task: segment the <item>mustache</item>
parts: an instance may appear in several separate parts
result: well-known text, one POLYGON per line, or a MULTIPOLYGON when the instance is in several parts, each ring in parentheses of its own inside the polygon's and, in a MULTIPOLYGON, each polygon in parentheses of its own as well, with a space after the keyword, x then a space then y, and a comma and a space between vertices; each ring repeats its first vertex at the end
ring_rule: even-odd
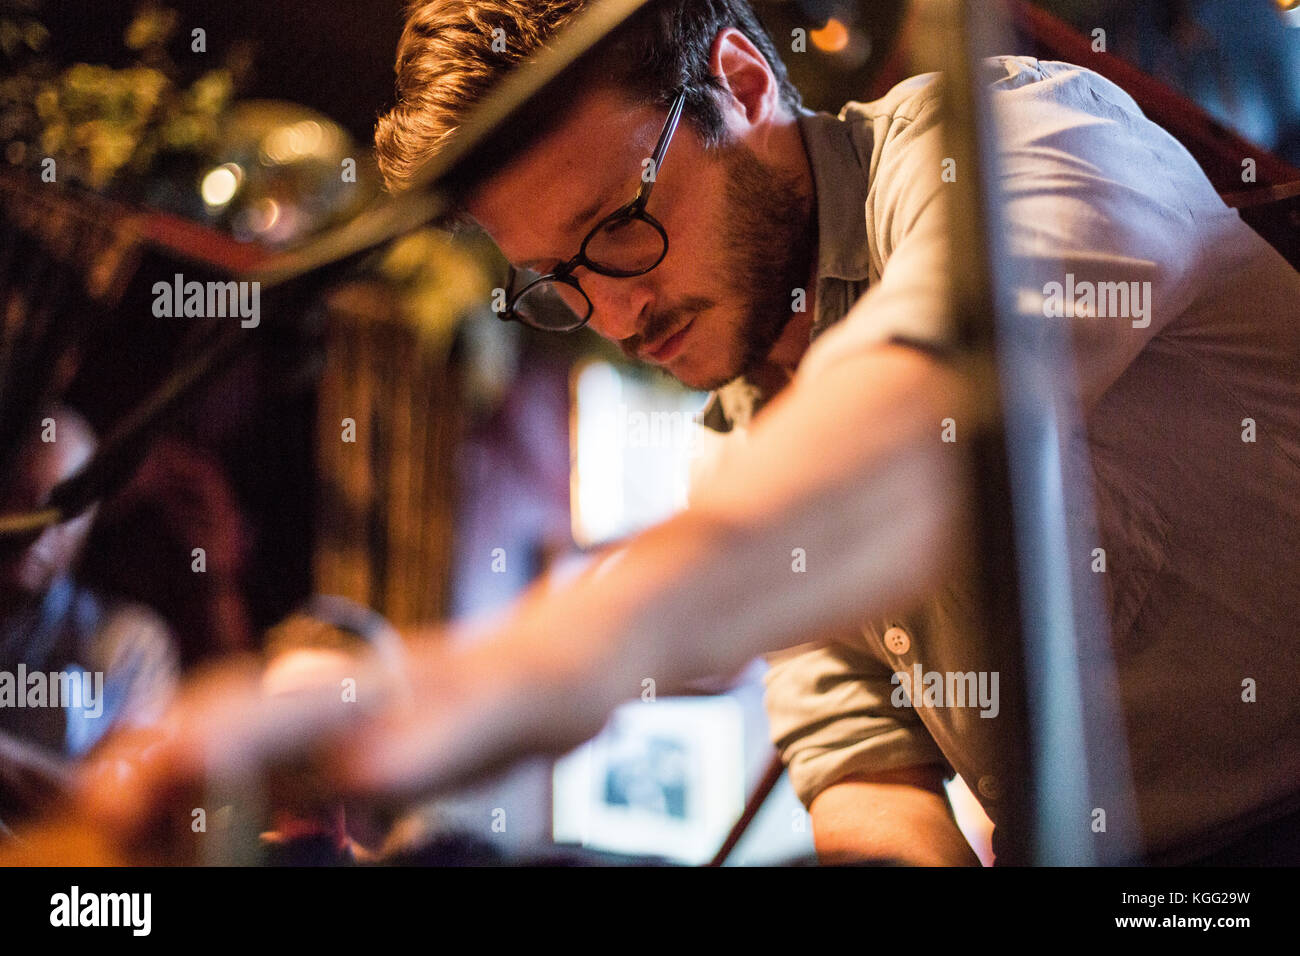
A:
POLYGON ((637 353, 644 344, 651 341, 658 342, 668 333, 683 327, 701 313, 715 305, 713 300, 702 297, 689 297, 673 308, 654 313, 649 318, 643 331, 620 341, 619 346, 621 350, 628 358, 637 359, 637 353))

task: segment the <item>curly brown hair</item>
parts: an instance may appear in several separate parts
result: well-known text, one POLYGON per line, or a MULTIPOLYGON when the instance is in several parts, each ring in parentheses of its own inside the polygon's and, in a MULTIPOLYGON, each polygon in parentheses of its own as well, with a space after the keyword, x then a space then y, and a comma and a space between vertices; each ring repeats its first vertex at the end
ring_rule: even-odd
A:
MULTIPOLYGON (((397 51, 397 104, 378 120, 374 138, 379 167, 388 191, 400 192, 500 78, 539 50, 556 32, 587 7, 592 0, 412 0, 397 51)), ((651 0, 625 23, 580 70, 581 76, 625 88, 636 101, 667 106, 679 90, 686 91, 685 119, 696 128, 706 148, 718 145, 724 136, 723 116, 715 95, 722 88, 709 69, 709 54, 718 32, 731 25, 743 32, 768 61, 779 85, 783 102, 793 111, 802 105, 801 95, 791 82, 771 38, 746 0, 651 0)))

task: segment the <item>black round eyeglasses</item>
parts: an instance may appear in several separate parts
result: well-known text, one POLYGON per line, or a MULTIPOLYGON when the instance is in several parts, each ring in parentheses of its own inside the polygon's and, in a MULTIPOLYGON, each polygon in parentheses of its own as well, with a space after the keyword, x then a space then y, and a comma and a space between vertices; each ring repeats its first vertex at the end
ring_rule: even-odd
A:
POLYGON ((547 331, 571 332, 585 326, 593 313, 593 305, 572 272, 580 266, 598 274, 618 278, 642 275, 656 268, 667 255, 668 237, 662 224, 644 210, 684 108, 686 94, 683 90, 675 98, 653 153, 644 167, 641 186, 632 200, 597 223, 584 239, 577 254, 555 270, 542 274, 511 266, 506 288, 506 309, 498 313, 503 320, 514 320, 547 331))

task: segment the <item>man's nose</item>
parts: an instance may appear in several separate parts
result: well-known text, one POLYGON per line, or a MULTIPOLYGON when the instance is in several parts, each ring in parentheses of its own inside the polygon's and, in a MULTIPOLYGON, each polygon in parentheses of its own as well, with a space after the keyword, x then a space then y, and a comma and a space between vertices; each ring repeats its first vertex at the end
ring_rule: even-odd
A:
POLYGON ((653 297, 652 291, 643 277, 617 278, 586 272, 579 279, 593 306, 593 312, 589 325, 600 335, 616 343, 641 332, 639 325, 642 316, 653 297))

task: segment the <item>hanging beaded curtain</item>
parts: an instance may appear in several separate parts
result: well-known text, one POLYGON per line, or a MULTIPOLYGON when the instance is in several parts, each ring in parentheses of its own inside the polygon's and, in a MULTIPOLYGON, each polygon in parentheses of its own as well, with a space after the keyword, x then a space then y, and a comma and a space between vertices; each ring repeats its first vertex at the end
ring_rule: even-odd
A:
POLYGON ((329 300, 326 357, 318 392, 316 540, 314 550, 314 587, 318 592, 342 595, 375 608, 398 627, 437 621, 447 615, 456 493, 454 478, 455 453, 465 426, 458 379, 450 350, 457 325, 489 299, 491 283, 480 258, 430 230, 398 242, 380 268, 384 281, 357 281, 342 288, 329 300))

